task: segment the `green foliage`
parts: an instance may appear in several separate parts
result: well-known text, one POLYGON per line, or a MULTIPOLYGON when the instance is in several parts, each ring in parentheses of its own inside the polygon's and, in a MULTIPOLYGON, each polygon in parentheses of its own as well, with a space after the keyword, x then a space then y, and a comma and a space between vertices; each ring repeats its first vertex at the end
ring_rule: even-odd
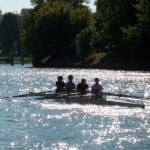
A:
POLYGON ((29 50, 30 54, 31 54, 33 59, 40 64, 41 60, 50 56, 54 60, 65 61, 71 59, 77 55, 83 60, 84 58, 95 50, 97 52, 108 52, 117 54, 122 55, 131 60, 135 60, 137 58, 143 57, 143 59, 149 59, 150 51, 149 41, 150 41, 150 0, 96 0, 96 11, 93 15, 83 4, 83 2, 88 2, 88 0, 31 0, 32 4, 36 6, 33 11, 25 17, 23 28, 22 37, 25 49, 29 50))
POLYGON ((149 44, 150 38, 150 2, 147 0, 138 0, 135 6, 136 12, 136 21, 137 19, 136 23, 126 27, 122 28, 123 35, 125 48, 124 51, 122 51, 127 57, 131 57, 133 59, 141 59, 142 56, 142 59, 147 59, 148 61, 150 53, 149 48, 150 48, 149 44))
POLYGON ((148 60, 149 63, 150 49, 150 44, 149 46, 150 38, 150 1, 148 0, 138 0, 138 4, 136 6, 137 9, 138 27, 140 42, 139 51, 142 51, 142 54, 140 54, 140 57, 143 56, 143 58, 148 60))
POLYGON ((97 5, 97 10, 96 14, 97 20, 96 28, 97 26, 98 36, 99 42, 103 49, 112 53, 119 54, 120 54, 131 60, 138 60, 142 59, 148 62, 149 57, 150 53, 150 48, 149 44, 150 38, 150 1, 148 0, 121 0, 123 1, 118 0, 114 1, 110 0, 104 1, 106 0, 97 0, 96 7, 97 5))
POLYGON ((91 42, 93 34, 93 30, 90 28, 86 28, 83 30, 78 34, 77 33, 76 42, 77 53, 78 55, 81 59, 82 63, 83 63, 84 58, 90 54, 92 50, 91 46, 91 42))
POLYGON ((10 50, 14 50, 16 48, 17 44, 19 41, 19 37, 20 31, 18 22, 17 15, 10 13, 6 13, 3 17, 1 23, 1 33, 3 45, 4 51, 7 55, 10 51, 10 50))
POLYGON ((119 52, 121 50, 123 39, 123 37, 121 29, 123 27, 134 24, 136 21, 134 4, 136 3, 136 0, 129 1, 127 0, 121 0, 123 1, 118 0, 114 1, 110 0, 104 1, 106 0, 97 0, 97 14, 96 12, 97 18, 97 28, 102 44, 104 46, 103 49, 105 49, 107 51, 119 52))
MULTIPOLYGON (((80 7, 84 7, 83 6, 82 4, 84 3, 88 3, 91 1, 87 0, 61 0, 61 2, 65 2, 71 4, 74 8, 82 6, 80 7)), ((59 0, 30 0, 32 5, 34 5, 38 8, 42 6, 44 4, 48 2, 54 2, 59 0)))
POLYGON ((122 28, 123 38, 123 44, 122 44, 124 48, 121 50, 121 54, 124 56, 128 57, 128 59, 132 59, 137 55, 138 51, 138 47, 140 46, 139 44, 139 40, 140 36, 137 26, 129 26, 125 28, 122 28))
POLYGON ((22 38, 23 44, 25 49, 28 50, 32 57, 34 65, 40 65, 42 60, 43 59, 48 56, 51 56, 51 60, 52 59, 56 61, 64 61, 67 59, 71 59, 72 56, 76 55, 75 46, 75 38, 77 33, 78 33, 86 27, 88 26, 90 17, 90 12, 86 7, 80 8, 73 8, 72 5, 61 0, 57 1, 51 2, 48 2, 44 4, 40 7, 35 9, 26 16, 25 16, 23 25, 22 38))
POLYGON ((148 0, 143 0, 145 1, 141 0, 138 0, 139 3, 136 5, 137 10, 137 14, 138 20, 140 24, 140 25, 145 27, 144 24, 146 25, 147 23, 147 26, 150 22, 150 1, 148 0))

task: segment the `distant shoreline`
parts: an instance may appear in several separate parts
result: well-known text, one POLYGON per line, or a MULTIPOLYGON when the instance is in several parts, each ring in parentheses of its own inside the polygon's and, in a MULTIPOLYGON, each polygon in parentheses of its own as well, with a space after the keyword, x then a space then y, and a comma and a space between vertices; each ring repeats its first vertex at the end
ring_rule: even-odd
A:
MULTIPOLYGON (((150 72, 150 67, 149 65, 137 64, 118 64, 120 65, 114 64, 59 64, 51 63, 53 64, 48 64, 40 66, 35 67, 34 65, 33 68, 59 68, 63 69, 61 68, 67 69, 65 68, 78 69, 99 69, 110 70, 114 70, 118 71, 116 70, 129 71, 142 71, 146 72, 144 71, 150 72)), ((10 61, 9 63, 2 61, 0 61, 0 64, 9 64, 11 65, 10 61)), ((16 61, 15 60, 14 65, 16 64, 20 64, 21 66, 21 62, 20 61, 16 61)), ((24 64, 32 64, 31 62, 27 61, 25 61, 24 64)))
POLYGON ((127 66, 121 65, 103 65, 99 64, 93 65, 94 64, 90 65, 89 64, 85 65, 81 65, 65 64, 50 64, 52 65, 48 65, 39 67, 33 67, 36 68, 62 68, 67 69, 65 68, 78 69, 99 69, 110 70, 114 70, 118 71, 116 70, 129 71, 150 71, 150 66, 146 66, 140 65, 142 66, 136 65, 129 65, 131 66, 125 65, 127 66))
POLYGON ((81 62, 75 63, 71 62, 67 62, 61 61, 63 62, 55 61, 48 61, 40 67, 53 68, 51 67, 58 68, 77 68, 94 69, 99 69, 114 70, 131 71, 150 71, 150 66, 149 62, 147 62, 143 60, 135 60, 135 61, 127 59, 127 58, 122 57, 119 55, 105 55, 101 53, 97 53, 92 57, 92 61, 89 60, 85 58, 83 64, 81 62))

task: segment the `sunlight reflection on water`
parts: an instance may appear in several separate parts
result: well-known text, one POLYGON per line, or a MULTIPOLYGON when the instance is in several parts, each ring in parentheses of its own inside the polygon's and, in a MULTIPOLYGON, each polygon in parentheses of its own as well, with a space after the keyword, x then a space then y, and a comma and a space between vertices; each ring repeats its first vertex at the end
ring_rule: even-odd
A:
POLYGON ((94 78, 98 76, 106 92, 143 96, 149 96, 150 86, 150 73, 138 72, 117 71, 93 69, 56 69, 54 68, 48 69, 28 68, 17 65, 13 67, 6 65, 0 65, 0 90, 1 88, 0 97, 0 115, 1 113, 0 122, 0 147, 3 149, 12 149, 10 148, 19 149, 48 149, 53 150, 58 149, 62 150, 66 149, 73 150, 81 150, 118 149, 149 149, 150 133, 150 104, 149 100, 145 101, 146 109, 134 108, 130 108, 115 106, 112 107, 108 106, 84 105, 74 104, 62 104, 58 103, 53 100, 35 100, 34 97, 28 97, 12 98, 3 99, 3 97, 22 94, 31 91, 39 92, 42 91, 47 91, 55 89, 55 82, 58 75, 62 75, 66 81, 69 74, 74 74, 74 82, 77 84, 82 78, 86 78, 90 87, 94 82, 94 78))

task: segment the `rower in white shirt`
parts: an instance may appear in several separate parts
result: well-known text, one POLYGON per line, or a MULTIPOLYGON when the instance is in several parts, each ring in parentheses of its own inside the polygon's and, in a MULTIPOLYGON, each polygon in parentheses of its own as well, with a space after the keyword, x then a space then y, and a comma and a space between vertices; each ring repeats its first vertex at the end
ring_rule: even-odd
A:
POLYGON ((95 83, 96 84, 92 85, 91 89, 91 93, 95 96, 98 97, 96 96, 101 97, 103 96, 103 89, 102 85, 99 84, 99 78, 95 78, 95 83))
POLYGON ((69 81, 66 83, 65 88, 67 93, 75 92, 76 85, 75 84, 73 81, 73 76, 71 75, 69 75, 68 78, 69 81))

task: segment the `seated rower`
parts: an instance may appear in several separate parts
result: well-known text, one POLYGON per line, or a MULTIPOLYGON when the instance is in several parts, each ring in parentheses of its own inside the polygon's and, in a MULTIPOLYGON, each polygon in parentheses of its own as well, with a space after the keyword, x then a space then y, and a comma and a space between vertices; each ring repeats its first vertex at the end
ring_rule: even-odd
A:
POLYGON ((79 92, 81 94, 86 94, 88 92, 88 88, 89 88, 88 84, 87 84, 85 79, 81 79, 81 81, 77 86, 77 92, 79 92))
POLYGON ((56 87, 56 93, 63 92, 65 92, 65 82, 63 81, 63 77, 62 76, 58 76, 58 80, 56 81, 56 85, 57 89, 56 87))
POLYGON ((68 83, 66 83, 65 88, 67 93, 75 92, 76 85, 75 85, 73 81, 73 77, 74 76, 70 75, 68 77, 69 82, 68 80, 68 83))
POLYGON ((94 96, 98 97, 102 97, 103 95, 102 90, 103 92, 103 89, 102 85, 99 84, 99 78, 95 78, 95 83, 91 88, 91 92, 94 96))

